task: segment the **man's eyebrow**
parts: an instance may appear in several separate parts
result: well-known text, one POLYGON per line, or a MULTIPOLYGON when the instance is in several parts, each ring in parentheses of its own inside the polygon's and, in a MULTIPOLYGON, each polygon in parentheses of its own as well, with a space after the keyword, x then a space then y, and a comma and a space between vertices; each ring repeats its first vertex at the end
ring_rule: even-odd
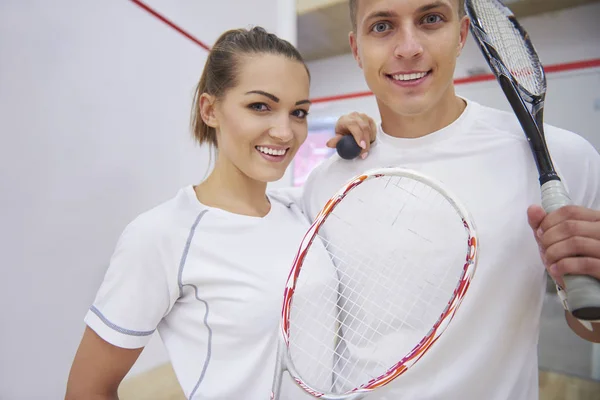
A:
POLYGON ((434 9, 440 7, 450 8, 450 7, 446 2, 440 1, 436 1, 429 4, 424 5, 420 7, 416 10, 420 13, 426 12, 432 9, 434 9))
MULTIPOLYGON (((380 11, 375 11, 368 15, 365 19, 366 22, 372 19, 381 18, 394 18, 399 16, 395 11, 391 10, 378 10, 380 11)), ((433 2, 422 6, 417 9, 417 13, 423 13, 436 8, 440 7, 451 8, 446 2, 440 1, 435 1, 433 2)))
POLYGON ((368 21, 372 19, 379 18, 393 18, 399 16, 396 12, 388 10, 384 10, 386 11, 375 11, 368 15, 365 19, 365 21, 368 21))

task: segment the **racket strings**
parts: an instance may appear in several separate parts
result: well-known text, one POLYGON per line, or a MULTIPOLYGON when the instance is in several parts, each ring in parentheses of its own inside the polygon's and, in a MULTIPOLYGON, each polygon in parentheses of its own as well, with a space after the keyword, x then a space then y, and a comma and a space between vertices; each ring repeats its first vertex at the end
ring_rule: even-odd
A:
POLYGON ((530 93, 534 95, 540 95, 545 92, 545 81, 541 64, 536 53, 523 36, 522 32, 516 27, 514 17, 506 15, 505 6, 497 1, 474 1, 473 6, 480 24, 487 36, 487 42, 495 48, 506 67, 518 83, 530 93))
POLYGON ((306 255, 290 308, 289 353, 298 375, 312 388, 327 393, 342 393, 360 386, 383 374, 413 349, 439 318, 452 296, 462 272, 467 236, 461 219, 445 197, 430 187, 413 180, 385 177, 368 182, 353 190, 335 209, 320 229, 306 255))

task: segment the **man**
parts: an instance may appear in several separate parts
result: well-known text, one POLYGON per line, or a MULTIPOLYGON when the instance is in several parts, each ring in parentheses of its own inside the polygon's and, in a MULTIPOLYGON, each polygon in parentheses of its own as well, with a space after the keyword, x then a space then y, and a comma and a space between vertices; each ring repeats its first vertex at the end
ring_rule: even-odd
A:
MULTIPOLYGON (((546 127, 546 137, 555 165, 575 204, 547 215, 540 207, 540 192, 536 168, 525 137, 514 114, 488 108, 457 96, 453 84, 455 64, 467 38, 469 23, 460 0, 349 0, 353 29, 349 36, 353 55, 377 101, 382 121, 366 160, 348 163, 335 155, 313 171, 304 188, 304 202, 309 217, 313 219, 329 197, 348 179, 370 168, 396 165, 420 171, 441 181, 461 198, 473 215, 482 244, 475 280, 452 324, 426 357, 395 382, 369 397, 375 399, 529 400, 538 398, 537 346, 540 316, 545 290, 545 274, 540 257, 551 275, 559 282, 564 274, 585 274, 600 278, 600 157, 596 150, 580 136, 551 126, 546 127)), ((576 333, 587 340, 600 342, 600 323, 593 323, 591 332, 566 311, 567 322, 576 333)), ((346 130, 344 116, 337 125, 346 130)), ((368 119, 362 129, 369 130, 368 119)))

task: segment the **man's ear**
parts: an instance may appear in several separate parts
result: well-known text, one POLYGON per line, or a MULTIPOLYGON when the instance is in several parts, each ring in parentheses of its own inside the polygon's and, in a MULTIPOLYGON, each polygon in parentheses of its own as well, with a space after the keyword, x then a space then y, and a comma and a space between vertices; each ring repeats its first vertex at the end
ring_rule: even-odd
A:
POLYGON ((216 108, 215 96, 203 93, 200 98, 199 102, 200 114, 202 119, 207 126, 217 129, 219 125, 218 120, 216 113, 215 106, 216 108))
POLYGON ((349 40, 352 51, 353 56, 357 62, 360 68, 362 69, 362 62, 359 55, 356 34, 353 30, 349 34, 349 40))
POLYGON ((460 56, 461 52, 465 45, 468 37, 470 24, 470 19, 467 15, 463 16, 460 22, 459 41, 459 43, 457 51, 457 56, 460 56))

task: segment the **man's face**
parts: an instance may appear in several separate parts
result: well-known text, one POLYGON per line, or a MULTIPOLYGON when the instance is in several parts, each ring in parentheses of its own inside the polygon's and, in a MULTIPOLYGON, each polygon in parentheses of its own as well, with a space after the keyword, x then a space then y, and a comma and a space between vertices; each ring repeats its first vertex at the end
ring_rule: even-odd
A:
POLYGON ((397 114, 408 116, 416 116, 443 104, 444 101, 454 97, 453 78, 456 62, 467 36, 469 21, 467 17, 459 17, 458 0, 358 0, 356 18, 357 27, 350 35, 350 41, 354 56, 362 69, 369 87, 375 94, 381 107, 387 107, 397 114))

